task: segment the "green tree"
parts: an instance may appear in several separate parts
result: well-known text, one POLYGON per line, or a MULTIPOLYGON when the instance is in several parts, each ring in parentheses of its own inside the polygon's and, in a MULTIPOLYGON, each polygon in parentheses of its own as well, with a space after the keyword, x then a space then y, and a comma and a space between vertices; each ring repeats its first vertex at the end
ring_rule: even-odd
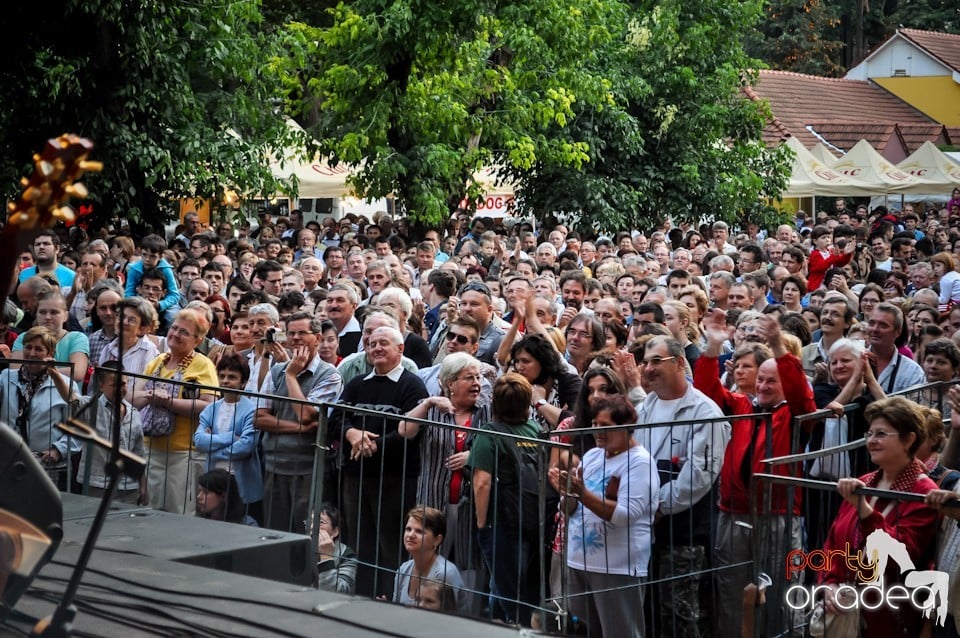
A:
POLYGON ((359 193, 374 198, 394 193, 400 210, 435 225, 445 219, 462 199, 478 194, 470 176, 483 165, 496 165, 517 185, 520 204, 541 216, 553 211, 575 211, 583 222, 614 229, 666 210, 676 215, 735 216, 768 191, 779 175, 774 155, 758 143, 763 114, 738 94, 749 61, 741 49, 742 28, 759 17, 759 4, 717 1, 684 5, 677 0, 632 5, 614 0, 542 0, 489 5, 470 2, 419 3, 360 0, 336 7, 332 28, 322 29, 296 23, 287 31, 288 58, 277 63, 286 73, 288 107, 299 113, 316 137, 320 153, 356 168, 353 184, 359 193))
POLYGON ((842 74, 843 69, 840 58, 844 44, 840 38, 837 28, 840 24, 841 8, 834 2, 827 0, 804 0, 798 3, 787 0, 770 0, 766 6, 764 19, 758 23, 756 30, 748 32, 745 42, 747 53, 762 60, 775 69, 825 76, 836 76, 842 74))
POLYGON ((741 89, 754 62, 745 55, 741 43, 743 30, 759 18, 759 4, 712 1, 695 3, 668 0, 639 4, 608 59, 616 103, 625 105, 624 110, 581 110, 573 125, 573 137, 589 147, 589 159, 578 172, 545 160, 533 171, 515 174, 520 186, 520 202, 535 209, 571 212, 584 229, 618 230, 650 226, 670 215, 674 220, 696 221, 709 218, 740 222, 746 214, 760 221, 774 214, 764 202, 781 192, 788 169, 783 151, 767 148, 761 141, 761 131, 769 115, 765 106, 742 99, 741 89))
POLYGON ((585 146, 554 132, 566 128, 577 104, 592 104, 598 109, 615 108, 607 81, 596 61, 613 36, 607 27, 625 14, 623 5, 603 0, 547 0, 494 4, 469 1, 431 2, 361 0, 336 7, 332 27, 325 29, 294 23, 288 32, 289 58, 277 62, 285 70, 290 107, 305 119, 321 153, 357 169, 351 181, 359 192, 374 198, 394 193, 399 210, 436 225, 464 198, 480 194, 471 177, 478 168, 499 162, 528 170, 545 157, 563 165, 580 166, 587 157, 585 146))
POLYGON ((277 186, 264 157, 294 140, 271 103, 280 92, 265 70, 275 44, 264 34, 257 2, 154 2, 118 0, 63 0, 50 3, 14 3, 5 9, 8 21, 7 54, 0 61, 0 78, 5 94, 0 114, 0 175, 10 191, 30 156, 46 139, 62 132, 76 132, 96 141, 95 159, 104 161, 105 172, 85 179, 102 214, 117 215, 159 222, 167 198, 183 196, 213 197, 218 202, 227 188, 246 195, 275 193, 277 186))

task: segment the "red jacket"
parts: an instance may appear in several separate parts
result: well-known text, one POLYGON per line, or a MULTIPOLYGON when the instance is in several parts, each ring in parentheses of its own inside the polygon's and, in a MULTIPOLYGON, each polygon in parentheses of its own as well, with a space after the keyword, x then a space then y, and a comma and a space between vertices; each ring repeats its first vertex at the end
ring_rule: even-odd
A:
MULTIPOLYGON (((720 479, 720 510, 745 515, 751 513, 749 481, 753 474, 770 470, 777 474, 801 476, 801 468, 783 465, 769 468, 761 462, 768 457, 766 427, 764 420, 745 419, 731 421, 731 438, 726 448, 720 479), (745 476, 744 467, 751 453, 753 457, 745 476)), ((789 353, 776 360, 786 401, 772 410, 772 455, 776 457, 794 453, 792 446, 792 416, 816 411, 812 390, 805 376, 799 359, 789 353)), ((701 355, 694 364, 694 386, 715 401, 724 413, 731 416, 769 411, 759 408, 755 409, 750 398, 743 394, 729 391, 721 383, 718 359, 701 355)), ((787 488, 783 485, 773 485, 770 513, 785 514, 787 505, 787 488)), ((800 515, 800 491, 795 489, 794 513, 800 515)))
POLYGON ((831 253, 825 258, 818 249, 813 249, 808 260, 808 272, 807 291, 811 292, 819 288, 823 282, 824 276, 827 270, 832 267, 840 267, 850 262, 854 253, 831 253))
MULTIPOLYGON (((890 501, 878 501, 872 514, 865 519, 860 519, 854 507, 844 500, 841 504, 823 548, 829 554, 833 549, 841 554, 863 550, 868 535, 880 528, 904 545, 917 570, 933 569, 940 515, 923 502, 898 501, 885 517, 882 512, 890 501)), ((862 635, 874 638, 889 638, 920 635, 923 624, 920 612, 907 602, 896 612, 883 606, 876 610, 861 610, 861 615, 866 627, 862 635)), ((830 569, 820 574, 820 583, 856 583, 861 582, 849 568, 845 560, 836 559, 829 561, 830 569)), ((898 564, 891 559, 883 576, 884 589, 903 583, 904 579, 898 564)), ((912 486, 903 491, 924 494, 938 487, 927 475, 921 475, 912 486)), ((874 485, 869 479, 874 473, 869 473, 859 478, 870 486, 874 485)))

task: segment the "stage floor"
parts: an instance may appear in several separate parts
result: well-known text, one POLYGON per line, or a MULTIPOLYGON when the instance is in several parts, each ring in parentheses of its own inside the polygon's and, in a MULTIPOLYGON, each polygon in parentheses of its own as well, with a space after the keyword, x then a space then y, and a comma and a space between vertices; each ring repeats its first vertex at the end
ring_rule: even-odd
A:
MULTIPOLYGON (((145 636, 251 637, 310 636, 334 637, 387 636, 427 638, 492 638, 517 635, 517 630, 501 625, 420 610, 367 599, 322 592, 303 585, 254 577, 186 563, 184 557, 168 548, 179 543, 184 548, 215 545, 219 533, 239 531, 240 526, 186 518, 180 536, 166 539, 158 556, 141 555, 130 542, 121 542, 115 531, 119 524, 108 520, 78 592, 74 636, 118 637, 145 636)), ((19 614, 0 626, 0 636, 28 634, 34 619, 51 615, 65 588, 79 554, 83 539, 76 536, 79 527, 65 537, 51 563, 45 566, 14 610, 19 614)), ((85 504, 73 502, 65 510, 65 522, 84 520, 85 504)), ((117 509, 112 518, 150 511, 117 509)), ((266 530, 246 529, 255 535, 266 530)))

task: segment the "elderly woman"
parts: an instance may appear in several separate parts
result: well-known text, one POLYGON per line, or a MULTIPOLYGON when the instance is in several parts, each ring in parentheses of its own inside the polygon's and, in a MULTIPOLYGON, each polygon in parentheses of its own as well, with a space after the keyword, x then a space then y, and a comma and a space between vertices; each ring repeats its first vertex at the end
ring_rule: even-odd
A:
POLYGON ((581 379, 575 374, 568 371, 557 351, 546 337, 536 334, 530 334, 514 344, 511 350, 512 368, 532 384, 533 392, 531 407, 531 417, 540 425, 541 431, 553 430, 562 419, 572 415, 576 399, 581 386, 581 379))
POLYGON ((481 399, 481 363, 467 352, 454 352, 446 356, 440 366, 439 380, 442 396, 434 396, 423 401, 407 413, 407 417, 434 421, 462 427, 458 429, 433 426, 426 427, 415 421, 402 421, 397 429, 401 437, 412 438, 420 434, 420 457, 421 467, 417 491, 417 501, 445 513, 449 530, 444 539, 444 553, 464 569, 472 568, 469 551, 472 526, 466 509, 461 517, 458 507, 469 498, 469 478, 465 469, 473 437, 467 428, 477 428, 489 421, 489 402, 481 399))
POLYGON ((466 611, 466 598, 463 581, 457 567, 442 556, 440 549, 446 533, 446 521, 444 515, 440 510, 422 505, 417 505, 408 512, 403 537, 404 548, 409 554, 411 558, 400 566, 395 578, 393 601, 409 606, 418 605, 422 586, 428 582, 451 586, 454 590, 457 600, 457 606, 460 611, 466 611))
MULTIPOLYGON (((905 571, 932 569, 939 515, 933 508, 922 502, 880 499, 857 494, 856 490, 866 487, 924 495, 936 488, 936 484, 926 475, 924 465, 915 456, 927 435, 922 407, 902 397, 890 397, 873 403, 865 410, 869 428, 865 435, 870 459, 879 469, 854 478, 840 478, 836 488, 843 500, 823 547, 825 552, 864 552, 869 537, 875 532, 883 532, 905 548, 911 565, 904 565, 895 560, 888 561, 885 574, 879 575, 887 592, 894 585, 902 585, 905 571)), ((869 606, 860 606, 862 636, 879 637, 920 636, 924 622, 919 609, 906 603, 894 609, 873 599, 869 606)), ((861 572, 852 572, 846 561, 832 561, 829 569, 821 574, 820 583, 828 586, 824 593, 824 608, 827 614, 837 615, 845 613, 836 599, 836 591, 843 584, 862 585, 861 572)))
POLYGON ((656 468, 648 451, 634 440, 632 429, 605 431, 605 427, 638 423, 638 415, 623 395, 600 400, 592 409, 596 447, 586 452, 580 467, 573 470, 550 468, 549 477, 554 487, 563 494, 561 505, 569 515, 567 564, 569 568, 570 613, 586 620, 589 627, 600 628, 603 636, 623 636, 639 638, 644 635, 643 594, 639 581, 647 576, 652 544, 652 524, 658 504, 659 480, 656 468))
MULTIPOLYGON (((155 306, 142 297, 126 297, 117 303, 117 331, 118 337, 108 344, 101 354, 100 360, 96 362, 98 366, 109 360, 118 360, 122 348, 122 362, 124 371, 135 374, 143 374, 148 364, 159 355, 158 349, 147 336, 157 319, 155 306)), ((134 377, 128 377, 129 391, 134 389, 136 380, 134 377)))
POLYGON ((25 443, 45 466, 55 467, 64 462, 69 452, 75 454, 80 451, 79 442, 56 430, 54 426, 70 416, 67 400, 78 389, 66 378, 44 362, 53 361, 58 342, 50 330, 42 326, 35 326, 22 335, 24 362, 18 369, 8 368, 0 372, 0 420, 18 431, 25 443))
POLYGON ((217 375, 214 365, 207 357, 195 351, 209 330, 209 321, 204 313, 193 309, 184 309, 179 312, 167 333, 166 344, 167 351, 147 364, 144 373, 148 378, 137 379, 132 404, 140 410, 145 436, 153 432, 148 441, 148 489, 151 504, 161 510, 185 514, 193 510, 197 476, 204 471, 204 458, 192 449, 191 442, 198 416, 205 406, 214 400, 213 390, 198 390, 182 384, 187 383, 217 387, 217 375), (159 380, 170 380, 166 384, 159 380))
MULTIPOLYGON (((57 341, 55 351, 52 355, 54 360, 60 362, 69 362, 73 364, 71 373, 72 379, 79 384, 83 383, 88 371, 90 347, 88 338, 84 333, 67 331, 64 326, 69 317, 65 300, 63 296, 58 289, 52 289, 37 295, 36 324, 47 328, 57 341)), ((24 340, 22 335, 14 343, 13 350, 17 352, 23 349, 24 340)))
POLYGON ((728 373, 732 379, 732 390, 753 398, 756 394, 756 384, 758 371, 761 364, 773 356, 769 348, 764 344, 753 342, 746 342, 737 347, 731 358, 732 366, 728 373))

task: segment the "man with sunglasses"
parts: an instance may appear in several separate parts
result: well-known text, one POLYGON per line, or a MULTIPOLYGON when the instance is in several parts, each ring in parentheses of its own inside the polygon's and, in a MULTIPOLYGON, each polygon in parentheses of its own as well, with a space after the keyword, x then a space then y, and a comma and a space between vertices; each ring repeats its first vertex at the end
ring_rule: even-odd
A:
MULTIPOLYGON (((479 346, 479 329, 474 321, 466 317, 460 317, 450 323, 445 333, 442 348, 445 355, 462 352, 475 356, 479 346)), ((430 396, 441 396, 442 394, 439 382, 439 372, 442 364, 438 364, 420 369, 417 373, 425 385, 430 396)), ((485 397, 489 398, 492 394, 492 385, 489 379, 489 373, 493 371, 493 378, 497 377, 493 367, 481 362, 481 401, 485 397)))
POLYGON ((638 366, 648 393, 638 411, 639 423, 668 423, 672 425, 638 429, 634 437, 646 447, 657 464, 660 476, 659 506, 655 521, 655 537, 660 541, 654 546, 653 559, 657 578, 668 579, 657 589, 657 605, 660 609, 662 626, 675 628, 679 636, 704 636, 703 627, 710 613, 700 607, 701 589, 709 591, 710 583, 698 577, 709 564, 709 553, 713 545, 710 521, 725 448, 729 439, 729 425, 725 422, 695 423, 702 419, 720 418, 724 415, 715 402, 694 387, 687 379, 683 345, 673 338, 656 336, 647 343, 640 355, 638 366), (677 579, 682 574, 690 574, 687 578, 677 579))
POLYGON ((495 365, 495 357, 505 333, 495 321, 492 303, 492 293, 486 285, 481 283, 469 283, 458 290, 459 306, 459 314, 471 319, 476 323, 480 333, 478 349, 475 355, 479 360, 490 365, 495 365))

